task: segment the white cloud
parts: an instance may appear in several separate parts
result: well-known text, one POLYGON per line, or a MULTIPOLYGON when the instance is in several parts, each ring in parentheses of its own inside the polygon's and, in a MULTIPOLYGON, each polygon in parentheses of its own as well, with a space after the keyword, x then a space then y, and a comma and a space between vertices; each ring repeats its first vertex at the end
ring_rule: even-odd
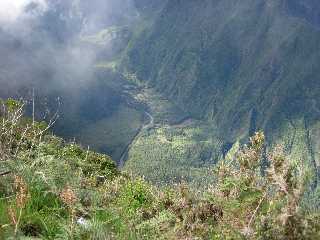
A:
POLYGON ((45 5, 46 5, 44 0, 0 0, 0 22, 4 23, 9 22, 15 21, 23 12, 24 7, 28 4, 32 2, 35 2, 41 4, 40 6, 45 7, 45 5))

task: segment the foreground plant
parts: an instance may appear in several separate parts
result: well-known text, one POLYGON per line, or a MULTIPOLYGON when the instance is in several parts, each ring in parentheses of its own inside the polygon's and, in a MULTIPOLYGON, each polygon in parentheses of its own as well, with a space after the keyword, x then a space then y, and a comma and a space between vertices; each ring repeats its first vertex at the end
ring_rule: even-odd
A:
POLYGON ((73 236, 76 217, 76 208, 75 204, 77 203, 78 199, 74 190, 68 186, 66 186, 61 192, 59 196, 62 201, 67 207, 69 211, 70 221, 70 235, 73 236))
POLYGON ((211 191, 215 200, 219 202, 224 210, 224 218, 221 224, 222 235, 233 235, 236 239, 242 236, 248 239, 303 239, 310 235, 320 237, 319 229, 311 229, 308 220, 308 216, 301 211, 299 207, 308 182, 306 177, 308 172, 297 165, 286 156, 283 146, 277 146, 265 156, 264 153, 265 146, 264 145, 265 138, 263 133, 259 132, 250 138, 249 145, 245 145, 239 152, 231 162, 221 162, 215 170, 218 179, 217 184, 211 191), (266 157, 269 165, 265 171, 261 169, 263 157, 266 157))
POLYGON ((23 210, 25 207, 29 198, 28 190, 27 185, 23 179, 19 176, 15 176, 14 179, 14 187, 16 191, 16 195, 14 205, 9 207, 8 212, 8 214, 10 218, 11 223, 14 227, 14 236, 16 237, 18 232, 19 226, 20 223, 23 210))

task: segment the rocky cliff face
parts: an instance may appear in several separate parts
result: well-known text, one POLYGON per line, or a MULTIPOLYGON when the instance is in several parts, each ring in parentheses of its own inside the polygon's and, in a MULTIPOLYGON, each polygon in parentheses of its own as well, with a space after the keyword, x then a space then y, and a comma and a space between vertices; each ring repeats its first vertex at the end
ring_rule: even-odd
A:
POLYGON ((315 167, 319 166, 319 158, 316 154, 319 143, 317 139, 319 135, 318 129, 320 116, 320 53, 319 49, 320 35, 319 25, 320 5, 316 0, 301 1, 275 0, 271 1, 259 0, 187 0, 170 0, 166 5, 151 27, 145 30, 136 40, 134 45, 129 49, 126 67, 140 79, 173 101, 194 117, 210 121, 220 129, 220 137, 226 142, 231 142, 244 137, 259 129, 265 130, 270 142, 284 141, 288 146, 288 151, 297 156, 309 156, 308 162, 315 167))

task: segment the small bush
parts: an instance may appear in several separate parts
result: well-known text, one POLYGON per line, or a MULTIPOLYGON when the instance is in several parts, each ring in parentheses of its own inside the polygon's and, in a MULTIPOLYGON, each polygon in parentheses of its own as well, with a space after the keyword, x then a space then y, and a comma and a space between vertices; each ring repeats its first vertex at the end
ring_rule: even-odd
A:
POLYGON ((124 185, 122 187, 120 191, 120 195, 118 199, 118 204, 123 208, 125 213, 129 215, 136 214, 138 210, 145 210, 151 207, 154 200, 155 200, 150 186, 147 183, 140 179, 136 179, 138 180, 129 181, 124 185))

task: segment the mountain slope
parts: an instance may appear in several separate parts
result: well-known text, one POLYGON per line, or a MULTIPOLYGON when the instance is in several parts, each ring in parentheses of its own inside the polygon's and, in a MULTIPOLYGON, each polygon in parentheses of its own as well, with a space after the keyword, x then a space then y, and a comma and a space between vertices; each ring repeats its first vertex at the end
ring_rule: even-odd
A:
POLYGON ((320 117, 320 99, 319 95, 320 85, 318 78, 320 71, 319 65, 320 61, 319 43, 320 38, 319 23, 319 4, 315 1, 304 1, 224 0, 182 1, 169 1, 152 26, 139 35, 134 44, 128 51, 128 56, 125 62, 128 71, 135 73, 138 78, 171 100, 195 118, 208 120, 220 130, 219 137, 226 143, 234 143, 238 138, 242 139, 259 129, 265 129, 269 143, 284 141, 288 146, 289 151, 299 157, 306 154, 310 157, 308 161, 316 169, 319 165, 319 156, 315 155, 319 132, 317 128, 320 117))

